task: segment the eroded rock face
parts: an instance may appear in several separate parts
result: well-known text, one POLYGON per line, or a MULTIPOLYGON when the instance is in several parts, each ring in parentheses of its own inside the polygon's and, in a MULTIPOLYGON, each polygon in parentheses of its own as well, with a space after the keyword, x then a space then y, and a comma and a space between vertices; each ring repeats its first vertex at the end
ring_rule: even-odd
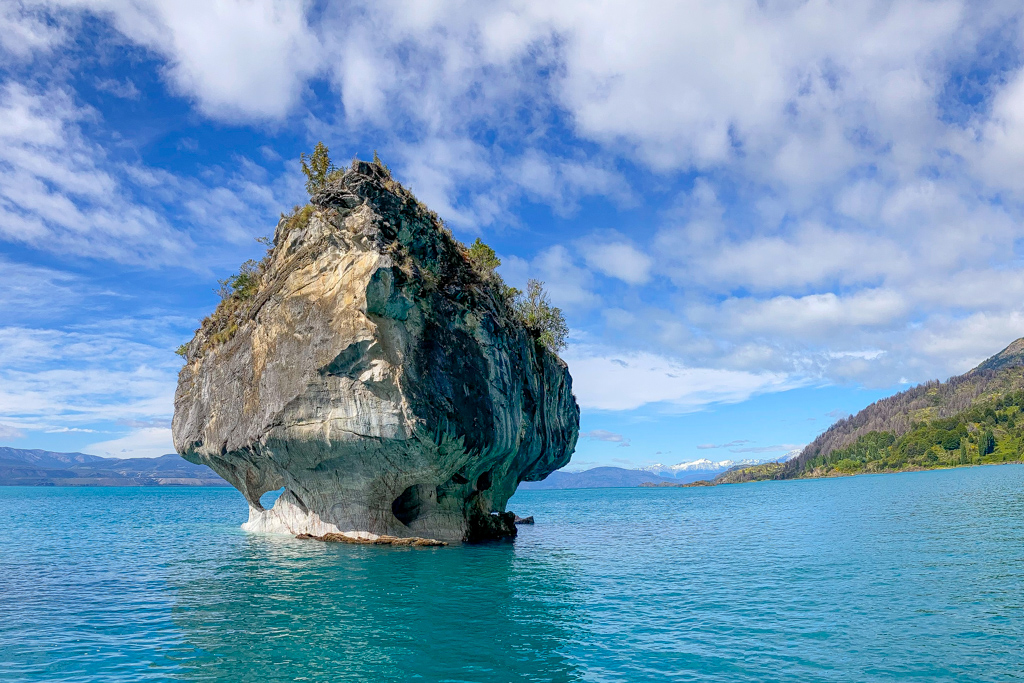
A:
POLYGON ((438 220, 376 165, 359 162, 314 197, 314 210, 308 221, 281 221, 258 290, 239 313, 237 327, 217 334, 205 325, 188 346, 175 397, 174 446, 189 461, 206 464, 241 491, 250 504, 249 530, 318 535, 349 532, 470 541, 515 534, 514 516, 504 508, 520 481, 537 481, 568 462, 578 437, 579 414, 566 365, 515 322, 495 285, 473 270, 438 220), (260 506, 260 495, 282 487, 286 489, 270 511, 260 506))

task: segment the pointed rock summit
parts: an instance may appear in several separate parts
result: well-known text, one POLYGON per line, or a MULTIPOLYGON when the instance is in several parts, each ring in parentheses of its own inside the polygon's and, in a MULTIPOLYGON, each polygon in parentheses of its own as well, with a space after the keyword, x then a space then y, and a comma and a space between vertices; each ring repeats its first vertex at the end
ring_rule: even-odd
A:
POLYGON ((1024 366, 1024 337, 1014 341, 1002 351, 983 362, 966 374, 971 375, 975 375, 989 371, 993 371, 1024 366))
POLYGON ((225 284, 224 301, 180 351, 186 361, 175 393, 174 446, 189 461, 208 465, 245 495, 250 507, 249 530, 321 536, 340 533, 363 539, 375 536, 471 541, 515 535, 514 515, 505 506, 521 481, 536 481, 568 463, 578 438, 579 414, 566 364, 516 315, 510 300, 512 293, 491 270, 474 265, 466 248, 453 239, 441 221, 392 178, 383 164, 355 162, 349 170, 335 172, 312 194, 312 203, 281 219, 265 260, 248 264, 225 284), (284 487, 272 510, 260 505, 261 495, 284 487))

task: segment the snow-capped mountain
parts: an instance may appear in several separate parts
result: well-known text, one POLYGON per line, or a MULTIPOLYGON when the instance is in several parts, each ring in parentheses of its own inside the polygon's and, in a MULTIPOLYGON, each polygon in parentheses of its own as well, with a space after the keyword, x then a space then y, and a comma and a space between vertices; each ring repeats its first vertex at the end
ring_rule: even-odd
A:
POLYGON ((682 474, 698 472, 722 472, 735 466, 747 466, 757 464, 766 460, 745 459, 737 460, 728 459, 719 461, 714 461, 705 458, 693 461, 671 465, 656 464, 639 469, 666 477, 676 477, 682 474))
POLYGON ((797 448, 787 452, 783 457, 776 457, 752 459, 728 459, 715 461, 705 458, 673 465, 656 464, 638 469, 661 476, 673 478, 686 477, 696 474, 717 474, 735 467, 744 467, 767 462, 783 462, 799 455, 801 448, 797 448))
POLYGON ((519 487, 526 490, 533 489, 603 488, 610 487, 635 487, 644 483, 658 484, 662 483, 683 484, 701 480, 711 480, 719 474, 733 467, 752 465, 772 461, 786 460, 800 453, 801 448, 795 448, 781 458, 769 458, 713 461, 705 458, 674 465, 658 464, 643 468, 631 469, 609 466, 601 466, 581 471, 560 471, 552 473, 548 478, 539 482, 523 482, 519 487))

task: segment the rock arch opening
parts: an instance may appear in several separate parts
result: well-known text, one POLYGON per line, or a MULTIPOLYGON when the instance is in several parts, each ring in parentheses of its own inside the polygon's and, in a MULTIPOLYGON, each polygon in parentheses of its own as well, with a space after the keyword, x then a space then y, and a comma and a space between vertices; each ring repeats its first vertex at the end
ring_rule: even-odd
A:
POLYGON ((277 500, 285 491, 285 487, 281 487, 281 488, 265 492, 259 498, 259 502, 261 510, 267 510, 272 508, 277 500))
POLYGON ((410 525, 415 521, 423 516, 432 503, 436 500, 436 488, 423 484, 416 484, 405 489, 392 503, 392 512, 396 519, 406 526, 410 525))

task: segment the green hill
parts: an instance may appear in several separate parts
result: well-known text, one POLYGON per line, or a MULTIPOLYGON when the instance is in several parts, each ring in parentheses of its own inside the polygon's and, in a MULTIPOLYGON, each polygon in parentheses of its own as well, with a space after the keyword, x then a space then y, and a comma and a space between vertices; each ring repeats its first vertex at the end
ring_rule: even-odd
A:
POLYGON ((799 456, 773 470, 769 468, 741 470, 722 483, 771 479, 784 479, 917 470, 978 464, 1016 462, 1024 458, 1024 337, 969 372, 943 382, 931 381, 874 403, 855 415, 839 421, 806 446, 799 456))
POLYGON ((838 422, 807 446, 799 456, 787 463, 776 477, 787 478, 870 472, 887 472, 1021 460, 1024 441, 1024 420, 1020 417, 1024 402, 1024 339, 1018 339, 1002 351, 967 373, 944 382, 929 382, 877 402, 855 415, 838 422))
POLYGON ((714 478, 711 483, 715 485, 720 484, 737 483, 741 483, 753 481, 761 481, 776 478, 784 466, 782 463, 774 462, 770 462, 746 467, 736 467, 726 471, 714 478))

